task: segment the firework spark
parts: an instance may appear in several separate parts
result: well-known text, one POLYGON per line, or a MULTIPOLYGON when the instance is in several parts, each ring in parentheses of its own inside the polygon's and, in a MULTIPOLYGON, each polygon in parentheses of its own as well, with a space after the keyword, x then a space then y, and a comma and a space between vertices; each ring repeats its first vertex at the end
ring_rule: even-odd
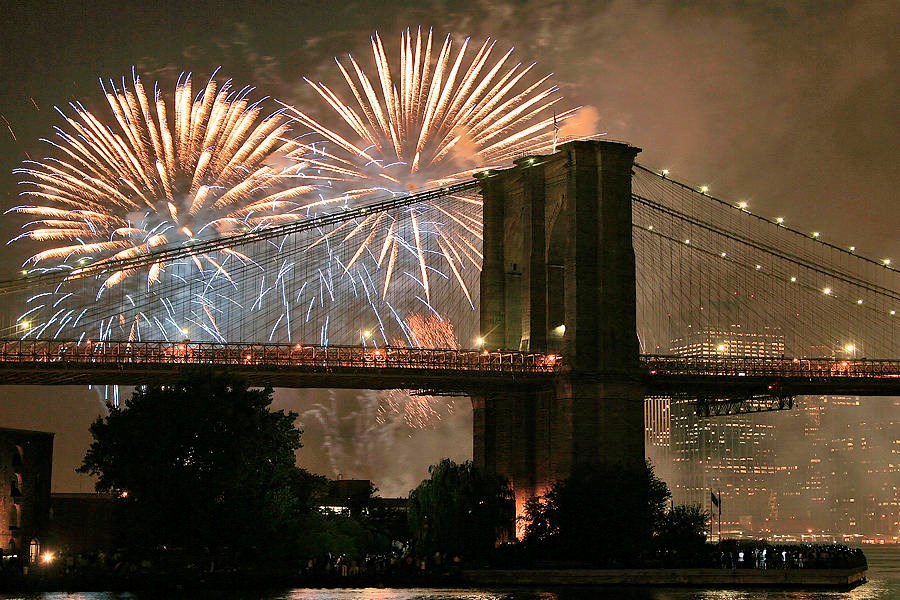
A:
MULTIPOLYGON (((325 120, 314 119, 313 113, 289 106, 286 111, 300 124, 315 133, 304 140, 302 172, 311 182, 331 186, 336 192, 331 202, 344 204, 375 196, 443 185, 470 177, 477 172, 511 163, 515 157, 542 152, 554 146, 559 123, 574 115, 574 110, 555 111, 561 98, 557 87, 548 83, 549 76, 535 77, 534 66, 514 62, 511 49, 498 56, 494 53, 496 42, 488 38, 472 53, 469 38, 456 45, 449 35, 437 45, 431 31, 401 34, 398 59, 391 62, 377 33, 371 42, 377 76, 372 80, 353 57, 336 61, 346 91, 342 95, 326 84, 305 80, 324 103, 325 120)), ((387 299, 399 266, 398 253, 412 253, 411 276, 419 280, 426 304, 431 304, 433 269, 457 284, 473 308, 472 273, 480 272, 482 223, 480 198, 460 195, 451 201, 409 210, 403 218, 370 218, 342 232, 344 242, 358 247, 345 269, 371 254, 383 278, 379 287, 382 299, 387 299), (433 251, 426 250, 426 239, 433 240, 433 251), (439 257, 437 266, 431 255, 439 257)))
MULTIPOLYGON (((194 98, 190 74, 182 77, 177 84, 172 104, 167 104, 158 87, 150 97, 138 76, 133 74, 131 88, 110 83, 104 90, 112 120, 96 115, 80 103, 71 103, 71 117, 59 110, 66 122, 48 142, 55 156, 25 163, 17 172, 25 176, 23 196, 34 202, 8 210, 33 217, 16 240, 29 240, 53 245, 33 255, 25 264, 31 271, 76 271, 84 265, 145 257, 157 248, 261 228, 295 218, 296 198, 310 191, 308 186, 287 185, 294 165, 283 157, 297 150, 295 144, 285 138, 290 126, 280 111, 261 118, 261 104, 249 101, 250 87, 234 91, 227 81, 221 87, 212 78, 194 98)), ((226 264, 229 259, 245 262, 251 259, 234 250, 223 249, 213 254, 199 254, 176 264, 152 259, 135 266, 115 269, 96 282, 96 302, 112 287, 131 285, 136 293, 147 295, 166 273, 185 279, 229 278, 226 264), (135 286, 139 274, 144 281, 135 286)), ((79 312, 58 307, 60 299, 41 294, 27 314, 48 314, 47 319, 28 329, 36 335, 76 326, 79 312)), ((185 332, 168 309, 168 317, 141 315, 145 323, 154 323, 165 338, 185 332)), ((141 319, 127 320, 118 312, 101 327, 101 338, 108 335, 113 325, 128 325, 130 338, 140 334, 133 328, 141 319)), ((214 316, 208 304, 199 311, 203 329, 220 338, 214 316)), ((65 289, 57 289, 55 295, 65 296, 65 289)))
MULTIPOLYGON (((411 395, 408 390, 395 389, 382 392, 379 397, 379 420, 386 421, 396 416, 402 417, 406 426, 417 429, 426 429, 432 427, 446 415, 452 415, 455 409, 455 400, 424 394, 411 395)), ((452 323, 435 315, 412 314, 406 320, 408 336, 414 347, 440 349, 456 349, 460 348, 452 323)), ((396 339, 393 345, 402 346, 407 345, 404 339, 396 339)))

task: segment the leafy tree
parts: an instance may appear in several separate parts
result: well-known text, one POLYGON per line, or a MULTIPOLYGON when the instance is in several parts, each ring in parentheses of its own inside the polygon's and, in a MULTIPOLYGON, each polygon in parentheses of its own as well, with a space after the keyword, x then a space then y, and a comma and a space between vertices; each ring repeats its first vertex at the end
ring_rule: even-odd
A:
POLYGON ((476 558, 483 557, 494 548, 498 540, 510 537, 514 521, 515 509, 512 492, 507 481, 502 478, 484 473, 470 461, 461 464, 445 459, 429 468, 430 477, 413 490, 409 496, 408 511, 409 526, 419 552, 430 554, 437 551, 476 558))
POLYGON ((530 498, 525 505, 525 531, 524 542, 538 553, 556 557, 593 563, 610 564, 634 563, 651 545, 653 532, 657 530, 665 515, 665 504, 670 495, 667 485, 655 476, 652 465, 646 462, 643 467, 630 471, 619 468, 579 468, 569 478, 555 482, 543 496, 530 498))
POLYGON ((188 370, 172 385, 139 387, 120 408, 108 404, 108 416, 98 418, 90 427, 93 440, 78 471, 97 476, 96 491, 115 494, 127 528, 121 532, 131 547, 179 547, 190 553, 200 554, 228 549, 242 554, 242 559, 282 552, 296 539, 295 525, 298 502, 294 489, 307 485, 295 463, 295 451, 300 448, 301 431, 295 428, 296 413, 271 412, 272 389, 251 389, 240 378, 207 370, 188 370))
POLYGON ((657 546, 661 554, 671 560, 673 559, 679 562, 686 562, 703 554, 706 540, 706 531, 709 520, 709 513, 697 505, 678 505, 671 508, 664 516, 656 532, 657 546))

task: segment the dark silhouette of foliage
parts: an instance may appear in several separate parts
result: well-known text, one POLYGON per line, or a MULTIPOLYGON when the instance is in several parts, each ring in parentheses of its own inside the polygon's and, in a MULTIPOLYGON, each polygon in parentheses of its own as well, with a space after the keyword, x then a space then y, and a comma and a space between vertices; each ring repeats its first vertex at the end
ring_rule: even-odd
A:
POLYGON ((511 489, 505 479, 482 472, 470 461, 460 464, 446 459, 429 468, 430 477, 422 482, 409 496, 408 511, 409 526, 416 543, 417 551, 423 554, 438 552, 474 558, 483 558, 494 548, 498 540, 507 539, 511 536, 515 513, 515 508, 511 489))
POLYGON ((653 534, 659 527, 665 515, 665 505, 670 495, 667 485, 655 476, 652 465, 647 463, 642 467, 630 470, 609 467, 578 468, 569 478, 555 482, 543 496, 529 498, 524 507, 525 533, 523 542, 539 555, 594 564, 615 565, 633 564, 651 548, 653 534))
POLYGON ((294 425, 296 413, 271 412, 272 389, 249 389, 243 379, 206 370, 188 370, 172 385, 139 387, 121 407, 108 406, 108 416, 98 418, 89 428, 94 439, 77 471, 97 476, 96 491, 115 494, 122 517, 124 542, 133 547, 181 547, 185 552, 208 556, 215 553, 240 553, 244 560, 287 554, 297 535, 295 526, 299 505, 295 490, 314 485, 295 464, 295 451, 301 447, 300 432, 294 425))
POLYGON ((670 562, 687 563, 703 555, 705 551, 706 531, 710 515, 698 505, 678 505, 672 507, 664 516, 656 532, 656 543, 660 554, 670 562))

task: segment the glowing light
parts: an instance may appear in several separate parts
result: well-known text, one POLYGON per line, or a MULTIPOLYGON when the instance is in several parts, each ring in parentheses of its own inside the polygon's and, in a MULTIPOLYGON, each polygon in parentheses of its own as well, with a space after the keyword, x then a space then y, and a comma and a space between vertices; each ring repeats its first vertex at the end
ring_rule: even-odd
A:
POLYGON ((709 191, 709 186, 705 185, 701 185, 703 186, 700 186, 699 191, 703 194, 707 194, 709 191))
POLYGON ((738 203, 737 207, 742 210, 746 210, 747 209, 749 205, 748 202, 744 201, 742 201, 738 203))
POLYGON ((660 175, 664 178, 668 176, 670 171, 667 169, 663 169, 660 171, 660 175))
POLYGON ((476 347, 480 347, 484 345, 485 343, 485 338, 483 337, 478 337, 475 339, 475 343, 476 347))
POLYGON ((797 281, 797 277, 795 276, 791 276, 790 280, 791 282, 795 282, 797 281))
POLYGON ((719 344, 716 348, 717 351, 721 353, 726 351, 727 350, 727 346, 724 344, 719 344))
POLYGON ((820 232, 816 231, 813 231, 811 235, 812 238, 819 238, 820 236, 820 232))
POLYGON ((853 344, 848 344, 843 347, 845 352, 851 353, 855 351, 856 349, 855 345, 853 344))
POLYGON ((775 222, 780 225, 783 225, 785 221, 786 220, 782 217, 776 217, 775 222))
POLYGON ((31 325, 30 321, 21 321, 19 325, 23 330, 27 330, 30 329, 31 325))
POLYGON ((726 257, 727 255, 727 253, 725 252, 721 252, 720 255, 722 257, 726 257))
POLYGON ((831 295, 833 292, 832 288, 828 287, 826 287, 822 290, 825 295, 831 295))
POLYGON ((41 557, 42 562, 46 564, 53 562, 54 558, 54 554, 51 552, 47 551, 42 554, 41 557))
POLYGON ((566 330, 566 328, 565 324, 560 324, 560 325, 554 328, 553 331, 555 334, 561 337, 565 334, 566 330))
POLYGON ((187 328, 181 328, 180 330, 182 335, 186 337, 189 335, 189 329, 187 328))
POLYGON ((896 310, 891 310, 889 314, 893 316, 896 315, 896 310))
POLYGON ((850 246, 849 249, 850 252, 854 252, 856 251, 856 247, 854 246, 850 246))
POLYGON ((648 228, 648 230, 652 231, 654 230, 654 226, 653 225, 649 225, 648 228))
POLYGON ((684 242, 686 245, 690 245, 691 241, 690 239, 685 239, 684 242))
POLYGON ((756 264, 755 267, 756 270, 760 270, 762 269, 762 265, 758 264, 756 264))
POLYGON ((891 260, 890 258, 886 258, 882 260, 883 265, 886 266, 890 266, 891 262, 891 260))
POLYGON ((369 330, 364 330, 363 332, 362 330, 362 335, 363 339, 367 339, 371 338, 372 334, 373 333, 369 330))
POLYGON ((862 299, 858 299, 857 302, 858 305, 862 305, 864 302, 864 300, 862 299))

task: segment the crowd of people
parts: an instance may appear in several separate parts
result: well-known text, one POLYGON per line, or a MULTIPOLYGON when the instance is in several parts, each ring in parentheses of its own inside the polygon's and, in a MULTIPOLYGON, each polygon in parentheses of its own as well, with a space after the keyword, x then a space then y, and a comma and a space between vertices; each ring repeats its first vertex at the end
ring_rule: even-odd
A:
POLYGON ((862 550, 839 544, 778 544, 774 545, 764 542, 727 540, 719 544, 718 565, 723 568, 740 569, 744 568, 761 569, 784 568, 782 569, 797 568, 824 569, 866 567, 866 559, 862 550))
MULTIPOLYGON (((9 589, 91 589, 92 585, 101 584, 112 589, 136 589, 157 580, 176 586, 230 585, 233 581, 252 586, 255 580, 298 587, 381 585, 436 585, 457 581, 463 570, 475 566, 467 563, 463 557, 438 553, 428 556, 418 556, 405 547, 398 547, 391 553, 355 557, 342 554, 331 554, 298 560, 293 567, 273 569, 245 569, 233 561, 216 561, 212 556, 193 561, 174 552, 167 552, 154 559, 134 559, 123 551, 80 553, 62 551, 50 561, 29 562, 5 557, 0 566, 0 579, 9 589)), ((708 558, 677 565, 683 567, 736 569, 840 569, 866 566, 866 559, 861 549, 838 544, 770 544, 763 541, 727 540, 715 545, 710 544, 708 558)), ((504 564, 504 568, 533 565, 504 564)))

